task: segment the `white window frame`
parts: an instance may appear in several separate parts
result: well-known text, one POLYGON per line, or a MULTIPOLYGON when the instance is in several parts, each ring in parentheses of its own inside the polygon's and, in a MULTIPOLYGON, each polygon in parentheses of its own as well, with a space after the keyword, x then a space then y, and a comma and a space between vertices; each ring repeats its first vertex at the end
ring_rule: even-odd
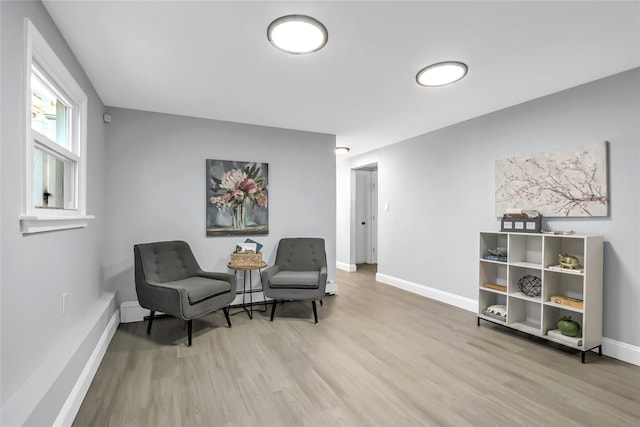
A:
POLYGON ((25 234, 74 228, 82 228, 88 226, 88 220, 95 217, 86 214, 87 140, 87 128, 88 98, 84 92, 30 20, 25 18, 24 116, 23 185, 23 204, 20 218, 22 234, 25 234), (35 65, 37 69, 54 87, 57 96, 71 107, 71 118, 68 123, 69 143, 68 150, 31 128, 31 76, 35 65), (64 209, 37 208, 33 203, 34 185, 34 157, 36 148, 65 162, 64 188, 65 194, 64 209))

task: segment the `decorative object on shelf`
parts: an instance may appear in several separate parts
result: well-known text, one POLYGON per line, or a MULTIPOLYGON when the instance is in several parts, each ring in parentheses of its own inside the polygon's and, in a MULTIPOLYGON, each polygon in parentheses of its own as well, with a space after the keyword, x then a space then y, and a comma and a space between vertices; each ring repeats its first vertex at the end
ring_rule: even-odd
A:
POLYGON ((572 320, 570 316, 563 316, 558 319, 557 325, 559 329, 562 334, 567 336, 574 337, 578 336, 580 332, 580 326, 577 322, 572 320))
POLYGON ((255 234, 257 235, 268 234, 268 163, 216 160, 206 159, 207 198, 206 219, 206 236, 239 235, 255 234))
POLYGON ((542 215, 539 214, 534 217, 528 217, 526 214, 522 213, 519 218, 512 215, 505 214, 501 220, 501 231, 516 232, 538 233, 541 231, 542 221, 542 215))
POLYGON ((507 255, 507 249, 502 247, 499 247, 495 249, 487 249, 490 254, 497 256, 502 256, 506 257, 507 255))
POLYGON ((579 267, 579 261, 577 257, 572 255, 564 254, 559 254, 559 259, 560 265, 562 268, 571 269, 578 269, 579 267))
POLYGON ((583 309, 583 304, 584 306, 583 300, 575 298, 560 296, 555 295, 550 297, 550 302, 557 304, 579 309, 583 309))
POLYGON ((489 252, 489 255, 484 255, 484 259, 489 260, 495 261, 506 262, 507 260, 507 249, 502 247, 497 247, 499 248, 493 249, 490 248, 486 250, 489 252))
MULTIPOLYGON (((495 213, 498 218, 509 208, 523 206, 537 210, 543 215, 549 217, 588 216, 607 216, 609 204, 607 182, 607 141, 571 148, 498 160, 495 163, 495 213)), ((522 231, 515 229, 504 229, 501 231, 522 231)))
POLYGON ((497 314, 503 317, 507 315, 506 305, 497 304, 495 305, 491 305, 487 307, 486 311, 487 311, 493 314, 497 314))
POLYGON ((491 305, 486 308, 482 313, 486 316, 490 317, 494 319, 502 321, 506 321, 507 312, 506 305, 495 304, 497 305, 491 305))
POLYGON ((545 234, 558 235, 571 235, 575 234, 575 231, 562 231, 558 230, 558 231, 545 230, 541 230, 541 233, 545 234))
POLYGON ((518 280, 518 285, 521 292, 526 295, 530 297, 537 297, 541 295, 541 278, 531 275, 526 275, 518 280))

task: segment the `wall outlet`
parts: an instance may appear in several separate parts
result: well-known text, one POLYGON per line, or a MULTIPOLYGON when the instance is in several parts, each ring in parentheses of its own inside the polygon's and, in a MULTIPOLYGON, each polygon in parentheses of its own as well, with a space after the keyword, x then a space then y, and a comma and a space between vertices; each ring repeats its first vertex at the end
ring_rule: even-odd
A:
POLYGON ((68 293, 64 293, 63 292, 62 297, 61 313, 63 316, 66 312, 68 303, 68 298, 69 294, 68 293))

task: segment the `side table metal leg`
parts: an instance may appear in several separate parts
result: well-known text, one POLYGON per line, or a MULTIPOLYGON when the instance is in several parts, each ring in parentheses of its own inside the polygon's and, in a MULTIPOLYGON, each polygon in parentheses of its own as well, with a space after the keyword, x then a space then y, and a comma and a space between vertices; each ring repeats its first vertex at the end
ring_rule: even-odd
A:
POLYGON ((250 300, 249 315, 250 319, 252 319, 253 313, 253 305, 252 298, 253 292, 252 285, 252 270, 247 270, 244 271, 246 272, 248 271, 249 279, 249 292, 250 300))

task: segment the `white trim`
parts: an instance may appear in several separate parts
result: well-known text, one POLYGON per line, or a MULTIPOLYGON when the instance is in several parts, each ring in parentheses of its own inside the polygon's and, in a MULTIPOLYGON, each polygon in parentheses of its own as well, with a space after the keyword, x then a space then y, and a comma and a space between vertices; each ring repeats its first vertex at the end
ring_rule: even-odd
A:
POLYGON ((28 234, 66 229, 81 228, 88 227, 88 219, 94 219, 95 217, 91 215, 79 216, 71 216, 73 215, 53 217, 30 216, 24 215, 20 216, 21 228, 21 232, 24 234, 28 234))
POLYGON ((54 427, 63 426, 71 426, 76 416, 87 393, 92 381, 95 376, 103 358, 120 322, 119 312, 115 311, 112 316, 100 338, 86 365, 62 408, 53 424, 54 427))
POLYGON ((640 347, 631 345, 626 343, 603 337, 602 342, 602 351, 604 355, 638 366, 640 366, 640 347))
MULTIPOLYGON (((473 299, 463 297, 437 289, 432 288, 384 274, 376 273, 376 281, 381 283, 399 288, 407 291, 416 294, 466 310, 478 314, 478 301, 473 299)), ((640 347, 603 337, 602 342, 602 351, 604 355, 633 365, 640 366, 640 347)))
POLYGON ((326 286, 325 291, 325 295, 336 295, 338 291, 337 284, 336 282, 332 280, 328 280, 326 286))
POLYGON ((356 264, 350 264, 337 261, 336 262, 336 268, 345 271, 349 272, 353 272, 357 271, 357 267, 356 264))
POLYGON ((120 306, 120 322, 125 323, 140 322, 144 320, 144 317, 149 315, 150 311, 141 307, 138 301, 123 301, 120 306))
POLYGON ((23 144, 22 209, 20 218, 22 234, 86 227, 91 216, 86 214, 87 144, 88 99, 81 87, 31 21, 25 17, 24 22, 24 81, 23 144), (68 149, 57 146, 31 128, 31 79, 33 63, 54 87, 55 91, 70 103, 71 113, 69 128, 71 136, 71 145, 68 149), (40 209, 33 206, 33 180, 34 170, 33 161, 35 148, 51 150, 55 157, 73 164, 72 170, 65 169, 65 209, 40 209))
POLYGON ((411 282, 391 276, 379 273, 376 273, 376 281, 389 285, 441 302, 476 313, 478 312, 478 301, 476 300, 464 297, 437 289, 411 282))

